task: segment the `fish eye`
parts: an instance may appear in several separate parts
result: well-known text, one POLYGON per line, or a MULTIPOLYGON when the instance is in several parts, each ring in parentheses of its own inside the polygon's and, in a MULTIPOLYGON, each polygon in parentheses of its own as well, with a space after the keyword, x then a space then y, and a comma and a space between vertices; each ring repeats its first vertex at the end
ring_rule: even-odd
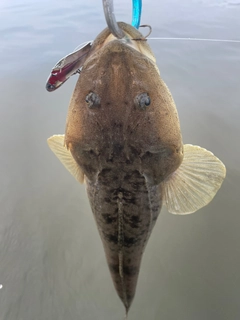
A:
POLYGON ((146 93, 142 93, 140 94, 139 94, 135 97, 134 102, 136 106, 142 110, 145 110, 147 106, 149 106, 151 104, 151 100, 148 94, 146 93))
POLYGON ((100 105, 100 101, 101 101, 100 97, 95 93, 94 92, 90 92, 86 97, 85 100, 87 103, 89 108, 92 108, 100 105))

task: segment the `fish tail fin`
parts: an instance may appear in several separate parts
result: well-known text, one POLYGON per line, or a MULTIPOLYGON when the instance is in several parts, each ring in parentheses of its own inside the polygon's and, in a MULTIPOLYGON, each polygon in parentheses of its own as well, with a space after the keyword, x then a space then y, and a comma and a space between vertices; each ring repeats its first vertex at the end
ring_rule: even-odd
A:
POLYGON ((179 168, 163 181, 162 186, 163 200, 169 212, 175 214, 190 214, 207 205, 214 197, 221 186, 226 174, 226 169, 223 163, 209 151, 198 146, 188 144, 184 146, 184 156, 183 161, 179 168))
POLYGON ((125 307, 125 315, 124 320, 127 320, 128 318, 128 314, 129 308, 127 307, 125 307))

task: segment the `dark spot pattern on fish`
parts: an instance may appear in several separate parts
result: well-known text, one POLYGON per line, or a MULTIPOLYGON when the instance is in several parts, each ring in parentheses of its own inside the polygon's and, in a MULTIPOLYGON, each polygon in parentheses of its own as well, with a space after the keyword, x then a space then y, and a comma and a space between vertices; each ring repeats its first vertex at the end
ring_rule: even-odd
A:
POLYGON ((129 224, 131 228, 139 228, 139 226, 142 221, 139 217, 140 216, 130 216, 129 219, 124 218, 124 222, 129 224))
POLYGON ((117 264, 109 264, 109 268, 111 272, 115 273, 119 273, 119 265, 117 264))
POLYGON ((129 307, 134 296, 138 276, 143 252, 146 244, 161 208, 161 194, 157 186, 149 186, 143 176, 136 170, 131 170, 131 165, 128 170, 122 170, 121 174, 118 174, 118 178, 114 180, 111 178, 117 176, 114 170, 104 170, 99 173, 97 182, 92 182, 87 180, 87 189, 91 205, 103 243, 109 267, 115 287, 126 308, 129 307))
POLYGON ((109 213, 107 214, 102 214, 103 219, 105 220, 106 224, 110 224, 114 222, 116 222, 116 217, 114 217, 109 213))
POLYGON ((105 240, 108 242, 116 244, 118 243, 118 234, 109 234, 103 231, 102 233, 105 240))
POLYGON ((139 269, 137 267, 133 267, 125 266, 123 268, 124 274, 126 274, 128 276, 134 276, 139 273, 139 269))
POLYGON ((125 235, 124 240, 124 246, 129 247, 131 247, 133 245, 138 244, 139 240, 139 238, 131 237, 126 237, 125 235))

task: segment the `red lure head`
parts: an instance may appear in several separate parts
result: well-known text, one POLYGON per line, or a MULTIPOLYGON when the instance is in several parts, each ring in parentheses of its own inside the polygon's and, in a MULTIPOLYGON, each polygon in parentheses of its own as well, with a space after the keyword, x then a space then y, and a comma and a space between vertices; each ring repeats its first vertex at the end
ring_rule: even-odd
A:
POLYGON ((73 73, 70 73, 71 69, 72 66, 67 65, 61 69, 53 69, 47 81, 46 88, 50 92, 55 90, 61 86, 73 73))

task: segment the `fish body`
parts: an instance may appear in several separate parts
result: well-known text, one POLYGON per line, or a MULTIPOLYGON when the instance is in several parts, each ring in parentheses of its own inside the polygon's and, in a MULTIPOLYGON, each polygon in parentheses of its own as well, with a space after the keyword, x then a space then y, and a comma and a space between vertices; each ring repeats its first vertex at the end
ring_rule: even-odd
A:
POLYGON ((51 72, 46 84, 46 89, 50 92, 54 91, 58 88, 65 82, 74 74, 79 72, 79 70, 82 66, 84 63, 91 48, 92 42, 88 42, 82 46, 78 49, 76 50, 72 53, 61 59, 54 67, 51 72))
POLYGON ((79 182, 85 181, 91 206, 103 245, 115 288, 127 311, 130 307, 134 296, 143 252, 163 204, 167 206, 168 211, 177 214, 185 214, 193 212, 210 202, 220 187, 225 175, 225 166, 210 152, 197 146, 183 145, 178 115, 171 93, 161 78, 154 56, 146 41, 133 41, 143 37, 135 28, 123 23, 118 23, 125 34, 125 39, 121 40, 117 39, 106 29, 95 39, 92 49, 82 68, 81 74, 75 88, 69 107, 65 135, 56 135, 48 139, 49 146, 60 160, 79 182))

